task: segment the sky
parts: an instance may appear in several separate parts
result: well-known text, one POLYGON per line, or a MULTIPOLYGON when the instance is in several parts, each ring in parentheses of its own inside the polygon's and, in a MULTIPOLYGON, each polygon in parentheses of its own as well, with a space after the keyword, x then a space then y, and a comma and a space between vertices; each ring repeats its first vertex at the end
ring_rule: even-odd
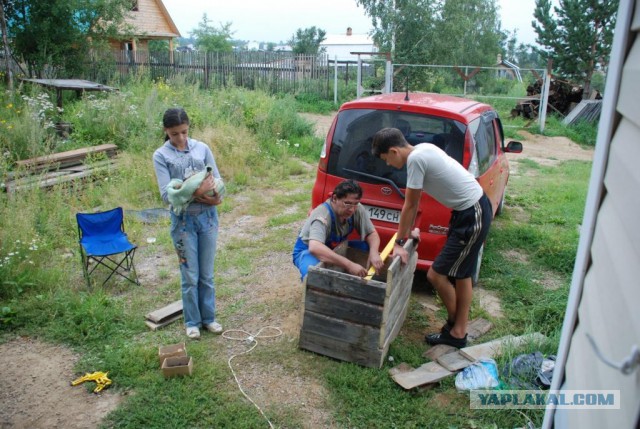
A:
MULTIPOLYGON (((263 42, 285 42, 293 36, 297 29, 315 27, 325 30, 327 34, 342 34, 346 32, 347 27, 351 27, 354 34, 365 34, 371 30, 371 21, 365 14, 363 9, 357 5, 356 0, 324 0, 318 1, 298 0, 162 0, 183 37, 189 37, 189 33, 201 22, 204 12, 215 28, 230 21, 234 39, 263 42)), ((531 44, 535 43, 535 34, 531 26, 535 4, 535 0, 497 0, 501 10, 502 30, 518 30, 517 37, 519 42, 531 44)))

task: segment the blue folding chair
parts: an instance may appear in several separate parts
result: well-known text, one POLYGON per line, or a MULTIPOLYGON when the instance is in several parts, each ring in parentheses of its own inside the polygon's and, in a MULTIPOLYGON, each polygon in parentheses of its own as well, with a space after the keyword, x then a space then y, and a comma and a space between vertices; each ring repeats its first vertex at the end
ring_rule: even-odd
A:
POLYGON ((90 276, 98 266, 106 267, 110 272, 109 276, 104 280, 103 285, 116 273, 120 276, 134 283, 139 284, 133 263, 133 260, 137 246, 130 242, 124 229, 123 209, 119 207, 108 211, 93 213, 76 213, 78 228, 79 242, 84 274, 88 287, 90 287, 90 276), (96 262, 90 270, 89 265, 92 260, 96 262))

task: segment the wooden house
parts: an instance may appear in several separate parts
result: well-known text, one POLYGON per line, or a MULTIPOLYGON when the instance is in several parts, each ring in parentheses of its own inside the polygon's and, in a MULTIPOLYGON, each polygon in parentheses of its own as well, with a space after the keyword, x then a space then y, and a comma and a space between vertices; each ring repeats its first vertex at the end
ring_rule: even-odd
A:
POLYGON ((517 80, 518 82, 522 82, 522 76, 521 78, 520 68, 515 64, 507 60, 503 59, 502 55, 498 54, 497 58, 497 62, 495 66, 497 70, 496 77, 501 78, 505 78, 513 80, 517 80))
POLYGON ((569 392, 598 393, 598 398, 611 398, 609 410, 585 407, 581 409, 557 409, 548 404, 542 429, 579 428, 585 429, 608 428, 640 428, 640 312, 637 307, 640 300, 640 263, 640 231, 636 225, 640 216, 640 198, 638 192, 640 185, 640 66, 640 0, 620 0, 605 89, 589 188, 571 285, 552 382, 551 389, 569 392))
POLYGON ((135 51, 139 50, 148 52, 149 41, 154 40, 167 40, 169 43, 169 50, 174 51, 173 39, 181 36, 179 31, 161 0, 133 0, 133 5, 128 17, 124 21, 133 28, 133 34, 129 37, 121 39, 115 39, 110 41, 110 45, 114 51, 135 51))

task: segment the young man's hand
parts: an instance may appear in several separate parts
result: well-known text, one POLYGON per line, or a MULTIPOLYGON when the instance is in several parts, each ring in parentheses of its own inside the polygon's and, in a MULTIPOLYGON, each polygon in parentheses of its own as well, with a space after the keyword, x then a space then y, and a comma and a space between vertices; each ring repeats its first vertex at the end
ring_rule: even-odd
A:
POLYGON ((394 246, 392 256, 394 257, 398 256, 401 258, 401 262, 403 265, 407 263, 408 259, 408 252, 400 245, 396 243, 394 246))

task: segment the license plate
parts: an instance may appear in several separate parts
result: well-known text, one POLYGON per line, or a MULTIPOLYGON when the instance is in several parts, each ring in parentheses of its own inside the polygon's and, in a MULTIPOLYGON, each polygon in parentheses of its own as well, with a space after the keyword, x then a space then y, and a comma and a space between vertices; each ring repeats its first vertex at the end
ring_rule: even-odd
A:
POLYGON ((402 213, 398 210, 377 207, 365 205, 363 204, 371 219, 393 223, 399 223, 400 213, 402 213))

